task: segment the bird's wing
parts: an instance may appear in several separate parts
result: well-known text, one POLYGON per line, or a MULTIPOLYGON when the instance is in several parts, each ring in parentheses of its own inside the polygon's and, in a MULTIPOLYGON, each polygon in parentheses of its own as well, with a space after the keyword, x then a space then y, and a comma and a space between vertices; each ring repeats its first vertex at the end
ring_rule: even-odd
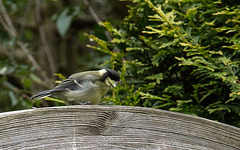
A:
POLYGON ((55 92, 67 90, 76 90, 80 88, 84 88, 84 86, 86 82, 94 84, 97 80, 97 78, 95 76, 91 75, 86 75, 79 78, 75 78, 72 76, 71 75, 68 79, 64 80, 53 89, 52 92, 55 92))

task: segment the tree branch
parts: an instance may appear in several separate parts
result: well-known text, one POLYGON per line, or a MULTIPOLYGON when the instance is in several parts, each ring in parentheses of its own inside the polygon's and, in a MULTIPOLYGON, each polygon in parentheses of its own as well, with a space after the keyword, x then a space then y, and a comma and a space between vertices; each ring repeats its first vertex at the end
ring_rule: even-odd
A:
POLYGON ((17 35, 17 33, 8 14, 2 2, 2 0, 0 0, 0 8, 2 15, 3 20, 1 20, 5 23, 1 23, 5 25, 5 28, 7 28, 7 31, 12 34, 9 34, 14 37, 18 36, 17 35))
POLYGON ((36 16, 36 20, 38 25, 38 29, 40 34, 41 41, 42 41, 45 52, 50 66, 52 76, 55 72, 56 74, 56 69, 52 53, 51 52, 49 45, 47 41, 45 32, 42 24, 41 13, 41 0, 37 0, 35 1, 36 5, 35 10, 36 16))
MULTIPOLYGON (((93 8, 88 1, 89 0, 83 0, 83 2, 87 7, 90 13, 94 19, 97 23, 100 23, 101 21, 97 14, 95 12, 93 8)), ((104 32, 106 37, 107 37, 108 41, 111 41, 112 39, 112 38, 109 32, 107 31, 104 32)))

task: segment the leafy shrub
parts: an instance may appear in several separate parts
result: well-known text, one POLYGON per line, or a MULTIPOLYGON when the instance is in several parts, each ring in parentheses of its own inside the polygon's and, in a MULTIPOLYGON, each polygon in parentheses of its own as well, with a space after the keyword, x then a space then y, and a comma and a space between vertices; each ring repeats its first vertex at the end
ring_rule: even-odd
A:
POLYGON ((29 91, 31 87, 32 83, 32 80, 36 77, 31 73, 32 68, 28 67, 30 66, 15 64, 15 65, 10 62, 4 58, 0 57, 3 60, 0 60, 0 82, 1 88, 0 93, 1 97, 0 99, 0 103, 1 109, 0 107, 0 112, 4 111, 8 111, 21 109, 26 108, 32 108, 32 104, 30 100, 29 102, 29 95, 30 95, 29 91))
POLYGON ((231 1, 201 0, 194 1, 188 0, 174 1, 176 0, 132 0, 134 6, 129 6, 129 15, 122 22, 118 28, 112 26, 110 22, 101 22, 101 25, 105 27, 111 34, 114 39, 110 42, 100 39, 93 35, 88 35, 88 37, 96 42, 99 46, 88 46, 111 55, 111 59, 102 65, 108 64, 116 70, 121 70, 124 84, 115 90, 113 97, 108 97, 104 99, 104 103, 109 103, 121 105, 131 105, 157 108, 180 112, 200 116, 219 121, 236 126, 240 126, 240 106, 239 102, 240 94, 239 76, 240 34, 239 19, 240 21, 240 6, 231 1))

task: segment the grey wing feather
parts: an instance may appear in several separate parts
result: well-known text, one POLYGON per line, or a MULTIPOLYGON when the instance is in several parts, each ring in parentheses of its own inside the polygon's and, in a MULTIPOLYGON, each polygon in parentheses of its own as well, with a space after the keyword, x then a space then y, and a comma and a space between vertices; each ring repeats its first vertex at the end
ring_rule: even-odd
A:
POLYGON ((42 91, 32 96, 31 99, 37 98, 38 99, 42 99, 43 98, 51 95, 51 90, 44 90, 46 91, 42 91))
POLYGON ((97 78, 95 76, 91 75, 87 75, 85 76, 84 76, 80 78, 73 78, 71 75, 68 79, 64 80, 53 89, 52 92, 57 92, 67 90, 76 90, 82 87, 80 86, 85 82, 92 82, 92 83, 96 82, 97 78))

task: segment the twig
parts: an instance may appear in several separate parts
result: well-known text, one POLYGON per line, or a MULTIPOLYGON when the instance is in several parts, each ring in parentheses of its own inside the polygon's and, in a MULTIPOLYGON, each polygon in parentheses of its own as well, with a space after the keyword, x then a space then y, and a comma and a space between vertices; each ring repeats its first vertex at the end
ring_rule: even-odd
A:
POLYGON ((45 32, 42 24, 41 13, 41 0, 37 0, 35 1, 36 5, 35 10, 36 16, 36 20, 38 25, 38 29, 40 34, 41 40, 42 41, 45 52, 50 66, 51 72, 52 75, 57 72, 56 71, 55 62, 54 64, 52 53, 51 53, 49 45, 47 41, 45 32))
POLYGON ((2 16, 1 15, 0 13, 0 21, 5 30, 10 33, 12 31, 9 31, 9 29, 2 16))
MULTIPOLYGON (((97 14, 95 12, 93 8, 88 1, 89 0, 83 0, 83 3, 87 6, 90 13, 94 19, 97 23, 100 23, 101 21, 97 14)), ((107 31, 104 32, 106 37, 107 37, 108 41, 111 41, 112 39, 112 38, 109 32, 107 31)))
POLYGON ((150 7, 152 7, 158 14, 170 27, 176 31, 177 31, 177 34, 181 36, 181 40, 184 42, 189 44, 192 45, 185 37, 181 35, 181 33, 176 29, 178 28, 174 26, 169 20, 161 9, 161 5, 160 4, 160 9, 159 9, 155 6, 154 5, 150 0, 143 0, 148 3, 150 7))
POLYGON ((14 37, 18 36, 17 35, 16 31, 8 14, 7 13, 7 12, 2 2, 2 0, 0 0, 0 9, 2 14, 3 20, 1 20, 5 23, 1 23, 5 25, 5 28, 7 28, 7 31, 14 37))
POLYGON ((15 92, 16 93, 17 93, 22 97, 26 99, 31 100, 29 95, 28 95, 21 90, 12 85, 10 86, 6 86, 9 84, 11 84, 6 81, 3 82, 3 87, 6 88, 7 88, 15 92))
MULTIPOLYGON (((9 34, 14 38, 18 38, 18 35, 14 26, 4 6, 2 0, 0 0, 0 11, 1 11, 0 15, 3 15, 0 17, 0 21, 1 23, 9 34)), ((29 60, 32 64, 37 70, 40 74, 41 76, 44 80, 45 82, 50 81, 50 80, 44 72, 36 61, 30 53, 26 46, 25 47, 24 43, 19 40, 18 39, 17 44, 23 51, 29 60)))

